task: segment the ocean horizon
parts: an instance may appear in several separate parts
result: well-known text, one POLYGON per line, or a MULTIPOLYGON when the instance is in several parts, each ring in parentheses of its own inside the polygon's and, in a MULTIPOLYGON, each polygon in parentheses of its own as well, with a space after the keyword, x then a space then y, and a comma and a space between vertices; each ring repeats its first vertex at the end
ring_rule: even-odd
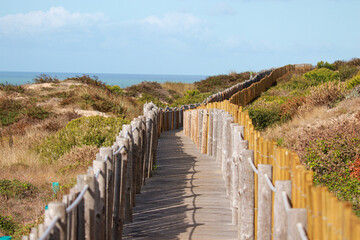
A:
POLYGON ((60 80, 62 80, 73 77, 85 75, 89 75, 90 77, 97 76, 99 80, 109 85, 117 85, 123 88, 138 84, 144 81, 154 81, 160 83, 169 82, 173 82, 194 83, 194 82, 206 79, 209 76, 205 75, 176 75, 154 74, 125 74, 103 73, 77 73, 55 72, 26 72, 4 71, 0 71, 0 83, 6 84, 5 83, 17 85, 29 84, 33 83, 33 79, 38 76, 42 74, 46 74, 52 77, 56 77, 60 80))

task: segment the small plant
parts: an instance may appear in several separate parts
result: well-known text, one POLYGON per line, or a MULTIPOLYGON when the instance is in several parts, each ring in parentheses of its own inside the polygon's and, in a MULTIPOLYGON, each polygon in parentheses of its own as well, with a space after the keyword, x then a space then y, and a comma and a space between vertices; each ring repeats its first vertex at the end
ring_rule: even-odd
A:
POLYGON ((10 84, 6 82, 5 84, 1 83, 0 84, 0 90, 7 92, 13 92, 24 93, 25 89, 20 85, 16 85, 10 84))
POLYGON ((103 82, 100 80, 99 80, 97 76, 90 77, 89 75, 83 74, 82 76, 78 76, 71 78, 65 79, 67 80, 71 80, 76 81, 81 83, 90 85, 100 87, 106 89, 107 89, 107 85, 103 82))
POLYGON ((339 68, 339 73, 340 81, 344 81, 351 78, 351 77, 355 75, 358 71, 357 67, 354 66, 344 65, 339 68))
POLYGON ((248 109, 249 113, 249 116, 252 120, 252 122, 257 130, 263 130, 268 127, 280 121, 281 120, 280 109, 275 107, 268 108, 264 107, 253 107, 255 108, 250 108, 248 109))
POLYGON ((0 228, 2 232, 6 235, 13 235, 18 227, 14 220, 13 220, 12 216, 4 216, 0 215, 0 228))
POLYGON ((346 85, 347 89, 352 89, 356 86, 360 84, 360 73, 358 74, 346 82, 346 85))
POLYGON ((6 198, 7 199, 12 197, 19 198, 24 198, 30 196, 37 191, 37 188, 33 185, 29 183, 23 182, 15 179, 13 180, 2 179, 1 181, 0 179, 0 195, 6 198))
POLYGON ((318 69, 315 69, 311 71, 304 74, 304 78, 309 81, 310 81, 310 86, 316 86, 320 84, 325 82, 334 81, 339 79, 339 73, 338 73, 326 68, 322 68, 318 69))
POLYGON ((43 108, 45 107, 37 106, 30 106, 26 111, 26 115, 34 119, 38 119, 40 120, 48 118, 50 114, 47 109, 43 108))
POLYGON ((321 61, 317 63, 317 67, 318 69, 322 68, 326 68, 331 70, 335 70, 335 68, 334 64, 331 64, 327 62, 325 62, 321 61))
POLYGON ((34 83, 38 84, 45 83, 58 83, 61 81, 55 76, 56 77, 52 77, 49 75, 45 74, 41 74, 37 76, 33 79, 34 83))

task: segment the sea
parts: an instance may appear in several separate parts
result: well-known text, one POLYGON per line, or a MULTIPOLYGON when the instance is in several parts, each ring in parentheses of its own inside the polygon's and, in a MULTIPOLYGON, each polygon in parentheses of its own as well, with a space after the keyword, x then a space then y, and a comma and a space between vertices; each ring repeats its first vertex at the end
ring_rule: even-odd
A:
POLYGON ((0 71, 0 83, 5 83, 17 85, 20 85, 32 83, 34 78, 42 74, 46 74, 52 77, 56 77, 60 80, 64 80, 64 79, 78 76, 82 76, 84 74, 88 75, 92 77, 96 76, 101 81, 109 85, 117 85, 123 88, 138 84, 144 81, 154 81, 160 83, 169 82, 173 82, 194 83, 194 82, 206 79, 209 76, 203 75, 172 75, 150 74, 127 74, 93 73, 76 73, 54 72, 22 72, 0 71))

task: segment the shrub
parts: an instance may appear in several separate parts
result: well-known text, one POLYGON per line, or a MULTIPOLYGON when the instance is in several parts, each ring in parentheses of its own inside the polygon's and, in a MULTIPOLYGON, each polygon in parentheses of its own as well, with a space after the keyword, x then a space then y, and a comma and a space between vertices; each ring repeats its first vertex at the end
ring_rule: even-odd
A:
POLYGON ((249 116, 252 120, 252 122, 257 130, 263 130, 268 127, 280 121, 281 119, 281 112, 279 108, 273 107, 269 108, 263 107, 254 107, 248 109, 249 113, 249 116))
POLYGON ((0 181, 0 195, 6 198, 12 198, 10 197, 21 198, 19 199, 24 198, 30 196, 37 191, 37 188, 33 185, 29 183, 24 182, 17 180, 11 180, 3 179, 1 180, 0 181))
POLYGON ((78 76, 70 78, 65 79, 67 80, 71 80, 79 82, 85 84, 100 87, 106 89, 107 89, 107 85, 103 82, 99 80, 97 76, 89 77, 91 76, 87 75, 83 74, 82 76, 78 76))
POLYGON ((304 78, 310 82, 310 86, 316 86, 322 83, 330 81, 338 80, 339 78, 339 73, 333 71, 326 68, 321 68, 319 69, 315 69, 311 71, 304 74, 304 78))
POLYGON ((46 109, 44 107, 38 106, 32 105, 34 106, 30 106, 26 111, 26 115, 31 118, 36 119, 42 120, 48 118, 50 114, 50 112, 46 109))
POLYGON ((314 87, 310 89, 310 93, 306 98, 306 103, 312 106, 328 105, 328 107, 332 107, 337 103, 343 99, 344 99, 345 95, 345 87, 343 83, 335 82, 328 82, 316 87, 314 87))
POLYGON ((112 85, 107 85, 107 88, 113 93, 115 93, 121 95, 123 94, 123 90, 117 85, 111 86, 112 85))
POLYGON ((60 82, 58 78, 55 76, 56 77, 52 77, 46 74, 41 74, 37 76, 33 79, 34 83, 38 84, 41 83, 58 83, 60 82))
POLYGON ((80 147, 84 145, 100 147, 105 146, 111 146, 115 140, 116 137, 122 128, 122 125, 130 122, 121 118, 109 118, 98 116, 92 116, 90 117, 82 117, 71 121, 62 129, 55 134, 45 139, 40 145, 36 147, 36 151, 40 154, 44 161, 49 162, 57 161, 62 156, 74 147, 80 147))
MULTIPOLYGON (((334 192, 340 200, 351 201, 356 209, 360 210, 359 205, 360 187, 360 182, 358 179, 351 177, 352 168, 348 166, 354 166, 358 158, 357 154, 360 149, 360 139, 346 136, 338 134, 335 138, 329 139, 319 139, 310 143, 309 147, 306 149, 305 162, 314 172, 314 182, 317 184, 322 184, 328 187, 330 191, 334 192)), ((356 212, 360 215, 360 211, 356 212)))
POLYGON ((0 215, 0 228, 2 232, 6 235, 10 235, 14 234, 16 230, 18 227, 14 220, 13 220, 12 216, 4 216, 0 215))
POLYGON ((25 89, 20 85, 16 85, 10 84, 6 82, 5 84, 1 83, 0 84, 0 90, 8 92, 13 92, 24 93, 25 89))
POLYGON ((346 82, 346 86, 348 89, 352 89, 356 86, 360 84, 360 73, 358 74, 346 82))
POLYGON ((19 120, 21 116, 23 108, 23 106, 20 101, 9 98, 0 98, 0 117, 1 125, 3 126, 7 126, 19 120))
POLYGON ((223 75, 211 76, 205 79, 206 80, 199 81, 194 83, 196 89, 197 89, 202 93, 212 92, 216 92, 221 91, 236 84, 237 83, 243 82, 248 79, 250 78, 250 72, 245 72, 243 73, 231 73, 228 75, 223 75))
POLYGON ((335 65, 333 64, 331 64, 327 62, 325 62, 321 61, 317 63, 317 67, 318 69, 322 68, 326 68, 331 70, 335 70, 335 65))
POLYGON ((198 90, 187 90, 183 97, 175 100, 173 104, 170 105, 173 106, 179 106, 189 104, 200 103, 204 101, 205 99, 211 95, 211 93, 200 93, 200 91, 198 90))
POLYGON ((344 81, 352 77, 358 70, 355 66, 344 65, 339 68, 339 73, 340 81, 344 81))

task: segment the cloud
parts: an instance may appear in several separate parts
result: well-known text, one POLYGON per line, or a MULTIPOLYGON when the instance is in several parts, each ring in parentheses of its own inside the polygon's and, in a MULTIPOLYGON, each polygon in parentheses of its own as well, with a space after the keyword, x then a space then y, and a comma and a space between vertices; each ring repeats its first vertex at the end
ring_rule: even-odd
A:
POLYGON ((79 28, 90 26, 105 21, 105 16, 101 13, 90 13, 70 12, 62 7, 52 7, 47 11, 33 11, 26 13, 22 13, 10 15, 5 16, 0 18, 0 32, 3 32, 5 34, 34 33, 38 33, 56 30, 64 28, 72 27, 79 28))

